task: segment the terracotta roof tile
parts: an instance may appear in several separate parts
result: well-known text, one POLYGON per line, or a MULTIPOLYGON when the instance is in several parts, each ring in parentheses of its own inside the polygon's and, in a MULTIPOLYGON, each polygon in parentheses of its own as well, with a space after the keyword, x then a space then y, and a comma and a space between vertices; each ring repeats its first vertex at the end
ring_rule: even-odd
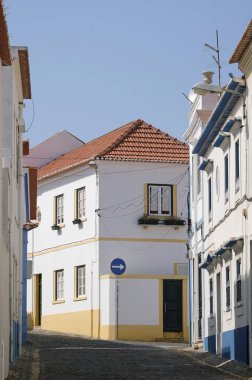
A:
POLYGON ((141 120, 136 120, 95 139, 84 145, 60 157, 39 169, 38 174, 39 180, 53 176, 79 166, 87 162, 92 159, 109 160, 135 161, 152 162, 188 163, 189 157, 189 153, 188 146, 184 143, 157 129, 141 120))
POLYGON ((252 40, 252 19, 251 19, 247 27, 234 52, 232 56, 229 61, 229 63, 234 63, 238 62, 244 53, 247 48, 249 44, 252 40))
POLYGON ((1 32, 0 41, 0 56, 2 63, 3 66, 10 66, 11 64, 10 47, 9 42, 9 38, 7 25, 5 17, 4 5, 2 0, 0 0, 0 28, 1 32))

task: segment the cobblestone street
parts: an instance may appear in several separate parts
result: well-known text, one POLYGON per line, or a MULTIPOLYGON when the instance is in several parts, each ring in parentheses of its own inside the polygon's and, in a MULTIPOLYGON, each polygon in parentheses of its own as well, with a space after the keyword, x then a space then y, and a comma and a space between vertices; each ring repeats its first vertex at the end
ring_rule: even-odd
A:
POLYGON ((216 380, 221 379, 249 378, 236 376, 213 367, 200 360, 188 351, 182 351, 179 345, 158 344, 154 343, 145 344, 113 342, 94 340, 58 334, 51 334, 37 331, 29 334, 29 341, 23 350, 22 359, 17 362, 16 368, 11 371, 8 380, 18 379, 21 380, 53 379, 51 380, 68 379, 107 380, 122 379, 150 379, 154 380, 161 379, 212 379, 216 380))

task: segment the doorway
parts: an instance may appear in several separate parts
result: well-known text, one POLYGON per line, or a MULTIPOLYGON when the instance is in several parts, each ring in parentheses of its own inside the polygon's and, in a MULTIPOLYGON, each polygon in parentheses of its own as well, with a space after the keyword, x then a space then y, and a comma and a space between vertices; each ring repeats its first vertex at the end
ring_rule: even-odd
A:
POLYGON ((41 326, 42 308, 42 274, 36 274, 34 277, 34 292, 35 290, 34 299, 34 325, 37 326, 41 326))
POLYGON ((219 354, 221 353, 221 331, 222 323, 221 300, 221 276, 219 272, 216 277, 217 295, 217 301, 216 320, 216 353, 219 354))
POLYGON ((182 331, 182 280, 164 280, 163 283, 163 332, 178 332, 182 331))

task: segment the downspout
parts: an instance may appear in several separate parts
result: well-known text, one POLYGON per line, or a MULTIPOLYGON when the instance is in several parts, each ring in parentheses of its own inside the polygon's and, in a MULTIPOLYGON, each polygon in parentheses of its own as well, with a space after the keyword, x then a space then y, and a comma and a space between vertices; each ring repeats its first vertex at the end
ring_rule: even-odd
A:
MULTIPOLYGON (((252 267, 250 247, 248 232, 248 212, 243 213, 245 226, 244 244, 245 256, 246 263, 245 264, 245 268, 248 268, 247 273, 248 278, 246 281, 246 293, 248 298, 251 302, 246 302, 247 314, 247 322, 249 330, 249 348, 248 346, 249 352, 249 363, 251 366, 252 360, 252 329, 251 322, 252 324, 251 318, 252 312, 251 307, 252 303, 252 299, 251 284, 252 286, 251 277, 251 269, 252 267)), ((245 153, 245 177, 246 181, 245 185, 246 203, 246 210, 249 206, 248 202, 249 198, 249 180, 248 182, 249 175, 248 156, 249 148, 248 150, 249 140, 249 133, 247 121, 246 108, 246 94, 243 96, 242 94, 243 108, 243 126, 245 129, 246 138, 245 153)), ((247 90, 247 84, 246 86, 246 92, 247 90)), ((245 82, 246 84, 246 79, 245 82)))
MULTIPOLYGON (((95 257, 91 262, 91 337, 95 336, 94 335, 94 325, 93 318, 94 320, 93 306, 93 302, 94 284, 93 286, 94 278, 93 274, 94 268, 94 264, 98 264, 98 249, 99 239, 98 241, 99 236, 98 221, 99 213, 98 215, 99 205, 99 177, 97 163, 96 165, 95 159, 94 159, 89 162, 90 167, 95 169, 96 182, 96 186, 95 195, 96 193, 95 203, 96 207, 95 212, 95 257)), ((97 336, 99 339, 100 335, 100 280, 99 269, 97 270, 98 274, 98 329, 97 336)))
POLYGON ((189 341, 190 348, 192 345, 192 306, 191 308, 192 303, 192 299, 191 294, 193 290, 192 287, 191 279, 191 275, 192 261, 190 257, 191 247, 191 203, 190 199, 191 195, 190 188, 190 173, 189 171, 188 179, 188 183, 189 191, 187 195, 188 218, 188 228, 187 233, 188 231, 189 245, 187 246, 188 258, 189 259, 188 266, 188 275, 189 287, 188 285, 189 290, 188 294, 189 294, 189 341))
POLYGON ((22 336, 22 290, 23 282, 22 280, 23 268, 23 215, 22 210, 24 209, 20 206, 23 205, 22 198, 22 189, 24 177, 23 175, 22 160, 23 149, 22 144, 22 134, 24 131, 24 125, 23 112, 24 104, 20 102, 19 107, 19 111, 17 128, 18 152, 18 202, 18 223, 19 245, 19 249, 18 262, 19 266, 18 275, 18 283, 19 287, 18 292, 18 324, 19 328, 18 333, 19 331, 18 339, 19 343, 18 344, 18 355, 21 356, 22 336))

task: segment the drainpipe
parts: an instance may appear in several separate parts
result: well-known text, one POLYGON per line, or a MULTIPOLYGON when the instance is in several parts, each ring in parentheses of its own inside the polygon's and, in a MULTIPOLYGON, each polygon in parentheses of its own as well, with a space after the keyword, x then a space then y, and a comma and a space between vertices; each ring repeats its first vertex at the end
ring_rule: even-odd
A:
MULTIPOLYGON (((98 243, 99 245, 98 236, 99 238, 98 222, 99 212, 98 214, 99 206, 99 177, 97 163, 96 165, 95 159, 91 159, 88 164, 90 167, 95 169, 96 181, 96 197, 95 202, 96 206, 95 213, 95 257, 91 262, 91 337, 93 337, 93 290, 94 286, 93 285, 94 279, 93 272, 94 268, 94 264, 98 264, 98 243)), ((100 336, 100 280, 99 267, 98 270, 98 339, 100 336)))
POLYGON ((19 106, 19 110, 17 130, 18 150, 18 184, 18 233, 19 237, 18 246, 18 275, 17 273, 18 279, 18 322, 19 326, 18 345, 19 348, 18 353, 19 357, 21 355, 22 337, 22 291, 23 281, 22 281, 23 263, 22 261, 23 255, 23 207, 20 206, 23 205, 22 193, 23 195, 23 182, 24 180, 23 175, 22 158, 23 154, 22 139, 22 134, 25 130, 25 128, 23 116, 23 112, 24 104, 20 102, 19 106))
MULTIPOLYGON (((251 256, 250 249, 250 245, 248 233, 248 211, 246 210, 242 215, 244 216, 245 232, 244 238, 245 264, 245 268, 247 268, 247 274, 248 278, 246 281, 246 292, 247 298, 251 302, 246 302, 247 314, 247 323, 249 327, 249 363, 251 366, 252 360, 252 329, 251 322, 252 309, 251 311, 252 300, 251 285, 252 287, 251 274, 252 264, 250 256, 251 256)), ((248 156, 249 150, 249 131, 247 122, 246 107, 246 94, 242 96, 243 104, 243 125, 245 129, 246 141, 245 150, 246 148, 245 155, 245 180, 246 178, 245 188, 246 200, 250 199, 249 198, 249 180, 248 182, 249 174, 248 156)), ((248 209, 249 205, 248 201, 246 201, 246 209, 248 209)), ((246 90, 247 92, 247 85, 246 90)))

